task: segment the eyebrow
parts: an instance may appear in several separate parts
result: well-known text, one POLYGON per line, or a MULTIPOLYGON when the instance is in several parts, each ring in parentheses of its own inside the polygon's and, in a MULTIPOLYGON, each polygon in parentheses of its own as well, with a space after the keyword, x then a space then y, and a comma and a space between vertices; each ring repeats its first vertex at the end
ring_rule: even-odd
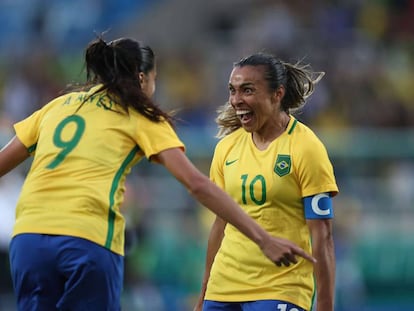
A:
MULTIPOLYGON (((247 83, 242 83, 239 87, 241 88, 250 86, 254 86, 254 83, 250 82, 245 82, 247 83)), ((229 83, 229 87, 232 86, 230 87, 234 87, 232 83, 229 83)))

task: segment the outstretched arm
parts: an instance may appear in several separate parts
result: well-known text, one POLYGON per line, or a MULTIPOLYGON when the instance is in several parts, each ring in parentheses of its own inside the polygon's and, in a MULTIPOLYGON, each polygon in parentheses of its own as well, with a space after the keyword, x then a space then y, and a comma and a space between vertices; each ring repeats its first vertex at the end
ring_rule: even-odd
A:
POLYGON ((209 209, 225 221, 230 223, 234 226, 259 246, 264 254, 274 263, 282 263, 286 265, 297 262, 296 255, 300 256, 310 261, 315 262, 316 260, 295 244, 285 239, 273 237, 269 234, 244 212, 241 208, 230 196, 217 186, 206 176, 198 170, 186 156, 182 150, 178 148, 172 148, 161 152, 153 157, 154 159, 166 167, 171 174, 186 187, 189 192, 203 205, 209 209))
POLYGON ((17 166, 29 157, 30 155, 28 152, 26 147, 21 143, 19 139, 15 135, 9 142, 9 143, 0 150, 0 177, 6 174, 17 166))

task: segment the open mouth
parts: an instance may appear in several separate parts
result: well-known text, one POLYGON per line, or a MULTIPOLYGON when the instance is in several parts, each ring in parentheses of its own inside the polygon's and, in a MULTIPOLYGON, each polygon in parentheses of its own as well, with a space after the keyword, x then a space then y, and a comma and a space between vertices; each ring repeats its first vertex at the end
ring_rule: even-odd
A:
POLYGON ((242 123, 244 123, 249 122, 253 115, 253 112, 250 110, 236 110, 236 114, 239 119, 240 119, 242 123))

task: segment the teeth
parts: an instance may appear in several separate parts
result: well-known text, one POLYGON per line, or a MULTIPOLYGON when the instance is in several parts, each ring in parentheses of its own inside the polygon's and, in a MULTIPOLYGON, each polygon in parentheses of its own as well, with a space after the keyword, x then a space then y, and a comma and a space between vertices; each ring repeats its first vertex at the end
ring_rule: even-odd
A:
POLYGON ((247 114, 251 112, 250 110, 238 110, 236 111, 236 115, 239 115, 237 116, 247 114))

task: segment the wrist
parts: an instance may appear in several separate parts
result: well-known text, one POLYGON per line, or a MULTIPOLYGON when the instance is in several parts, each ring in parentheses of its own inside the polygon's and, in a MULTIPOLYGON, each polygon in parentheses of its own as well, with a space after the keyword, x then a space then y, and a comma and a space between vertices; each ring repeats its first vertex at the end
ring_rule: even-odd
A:
POLYGON ((255 240, 254 241, 259 247, 259 248, 263 250, 269 242, 271 238, 269 234, 268 234, 264 231, 262 232, 258 232, 257 236, 255 236, 255 240))

